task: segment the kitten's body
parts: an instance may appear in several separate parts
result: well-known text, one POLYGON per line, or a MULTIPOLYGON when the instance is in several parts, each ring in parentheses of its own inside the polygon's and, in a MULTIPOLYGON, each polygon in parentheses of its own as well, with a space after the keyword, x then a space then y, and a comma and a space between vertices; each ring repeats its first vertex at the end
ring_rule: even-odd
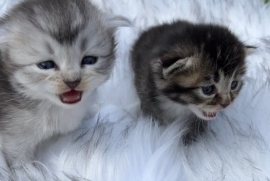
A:
MULTIPOLYGON (((5 109, 1 108, 1 115, 4 115, 0 118, 1 120, 1 135, 2 139, 3 149, 6 155, 6 158, 10 166, 18 167, 25 162, 30 161, 34 159, 34 152, 37 144, 46 139, 54 135, 59 134, 63 134, 73 130, 77 128, 89 109, 91 109, 88 103, 93 103, 93 100, 91 100, 90 96, 79 103, 74 108, 68 109, 63 108, 59 106, 53 104, 49 101, 38 101, 26 102, 27 108, 23 105, 20 109, 18 106, 8 106, 11 105, 21 105, 24 98, 16 95, 17 101, 3 100, 3 103, 8 102, 5 104, 0 104, 1 106, 5 106, 5 109), (7 118, 6 116, 10 116, 12 118, 7 118)), ((15 96, 10 94, 9 96, 15 96)), ((1 93, 0 97, 2 97, 1 93)))
POLYGON ((116 26, 126 23, 121 19, 113 17, 111 19, 100 12, 87 0, 26 0, 14 7, 2 20, 0 26, 0 47, 1 51, 0 68, 0 136, 2 140, 2 148, 6 156, 6 160, 10 166, 17 166, 24 162, 32 159, 34 155, 34 151, 37 144, 55 134, 59 134, 66 133, 77 128, 83 118, 90 108, 88 105, 91 101, 91 96, 96 88, 108 79, 114 62, 114 49, 113 34, 116 26))
POLYGON ((187 134, 193 134, 192 131, 202 128, 194 128, 194 124, 202 123, 193 121, 198 120, 194 115, 204 120, 210 120, 216 116, 216 112, 228 106, 237 96, 242 86, 242 77, 245 72, 245 46, 226 28, 213 25, 197 25, 183 21, 179 21, 174 23, 157 26, 143 32, 133 47, 132 58, 132 65, 135 75, 135 84, 141 103, 142 111, 147 115, 151 115, 161 123, 167 124, 175 120, 187 120, 187 124, 191 126, 191 131, 187 134), (211 94, 205 95, 203 91, 212 91, 209 89, 213 89, 211 94), (234 90, 230 89, 234 83, 234 90), (190 116, 194 118, 190 121, 190 116))

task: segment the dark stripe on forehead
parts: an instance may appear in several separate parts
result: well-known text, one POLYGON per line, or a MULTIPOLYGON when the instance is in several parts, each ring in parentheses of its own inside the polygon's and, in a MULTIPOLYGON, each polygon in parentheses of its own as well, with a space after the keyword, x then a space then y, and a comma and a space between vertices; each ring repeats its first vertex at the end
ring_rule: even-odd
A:
POLYGON ((81 51, 85 51, 87 43, 87 38, 83 38, 81 41, 81 43, 80 47, 81 51))
POLYGON ((191 91, 197 88, 192 87, 186 88, 187 87, 182 87, 178 85, 172 85, 170 86, 169 86, 162 90, 162 91, 164 94, 171 93, 186 93, 191 91))
POLYGON ((215 72, 213 79, 215 83, 218 83, 220 81, 220 77, 219 72, 215 72))
POLYGON ((67 25, 66 27, 56 32, 52 32, 51 35, 54 38, 61 44, 66 44, 71 45, 75 40, 77 38, 80 31, 80 28, 78 26, 74 28, 71 28, 70 25, 67 25))
POLYGON ((226 68, 222 69, 222 73, 223 73, 225 77, 229 77, 233 76, 234 72, 236 71, 237 67, 232 65, 233 66, 227 66, 226 68))

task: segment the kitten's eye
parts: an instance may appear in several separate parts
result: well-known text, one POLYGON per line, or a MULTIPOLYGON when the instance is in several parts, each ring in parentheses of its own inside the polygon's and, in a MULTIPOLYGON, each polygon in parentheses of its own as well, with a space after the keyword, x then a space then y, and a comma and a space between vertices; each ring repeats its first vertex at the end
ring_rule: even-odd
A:
POLYGON ((214 85, 210 85, 212 86, 208 86, 202 87, 202 92, 206 95, 210 95, 214 93, 214 85))
POLYGON ((91 65, 96 63, 98 59, 99 58, 92 56, 87 56, 82 59, 82 63, 80 64, 85 65, 91 65))
POLYGON ((36 65, 41 69, 51 69, 56 67, 56 64, 52 61, 44 61, 46 62, 42 62, 36 65))
POLYGON ((235 90, 236 89, 238 85, 238 81, 233 81, 231 84, 231 90, 235 90))

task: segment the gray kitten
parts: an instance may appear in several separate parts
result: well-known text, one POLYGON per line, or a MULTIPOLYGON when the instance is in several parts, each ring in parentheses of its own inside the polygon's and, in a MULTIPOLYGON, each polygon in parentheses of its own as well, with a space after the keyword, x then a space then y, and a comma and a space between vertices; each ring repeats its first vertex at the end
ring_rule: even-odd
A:
POLYGON ((246 48, 242 42, 225 27, 215 25, 199 24, 198 25, 183 21, 178 21, 170 24, 165 24, 151 28, 143 33, 134 45, 132 55, 132 64, 135 75, 135 83, 138 94, 141 101, 141 108, 146 115, 151 115, 162 123, 167 124, 178 119, 187 120, 187 124, 190 128, 186 135, 187 141, 199 132, 203 131, 204 122, 198 121, 194 121, 198 118, 201 120, 211 120, 215 118, 217 112, 231 105, 234 100, 238 95, 243 84, 241 80, 246 70, 245 58, 246 54, 246 48))
POLYGON ((58 134, 66 133, 77 128, 89 108, 89 102, 90 94, 109 77, 114 61, 114 43, 113 36, 116 26, 126 24, 125 20, 117 17, 108 18, 108 16, 100 12, 87 0, 26 0, 15 6, 0 22, 0 48, 1 52, 0 67, 0 134, 2 141, 2 148, 6 156, 6 160, 10 166, 18 166, 23 163, 32 159, 34 155, 34 151, 37 144, 53 135, 58 134))

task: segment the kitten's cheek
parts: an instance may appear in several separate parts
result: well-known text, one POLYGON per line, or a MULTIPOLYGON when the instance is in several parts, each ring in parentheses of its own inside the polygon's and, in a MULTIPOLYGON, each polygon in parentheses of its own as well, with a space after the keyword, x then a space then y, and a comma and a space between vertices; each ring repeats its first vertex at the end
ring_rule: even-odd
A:
MULTIPOLYGON (((24 90, 37 90, 38 88, 38 84, 33 84, 33 80, 30 79, 28 75, 27 77, 23 72, 16 72, 13 77, 12 83, 19 89, 24 90)), ((30 91, 29 93, 31 94, 30 91)))
POLYGON ((13 80, 21 84, 26 84, 24 83, 28 82, 26 78, 22 73, 18 72, 17 71, 14 75, 13 80))

